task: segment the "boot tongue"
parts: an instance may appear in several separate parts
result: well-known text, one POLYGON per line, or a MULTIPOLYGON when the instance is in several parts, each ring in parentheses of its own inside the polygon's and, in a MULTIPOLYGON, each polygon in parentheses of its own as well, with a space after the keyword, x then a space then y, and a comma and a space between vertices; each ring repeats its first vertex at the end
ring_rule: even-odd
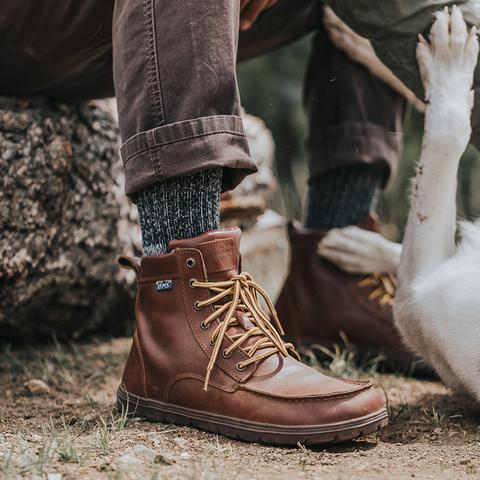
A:
MULTIPOLYGON (((169 243, 169 252, 179 248, 194 248, 201 251, 204 262, 207 272, 207 278, 209 282, 222 281, 227 280, 239 273, 240 253, 239 251, 241 232, 239 228, 234 228, 210 231, 200 236, 192 238, 180 240, 174 240, 169 243)), ((239 324, 228 328, 226 334, 231 337, 238 334, 242 334, 256 325, 250 320, 244 311, 237 310, 234 314, 239 324)), ((261 362, 271 366, 262 368, 262 372, 273 370, 275 369, 270 365, 277 365, 279 360, 274 360, 278 354, 261 362)), ((244 348, 254 345, 260 336, 252 336, 241 346, 244 348)), ((272 348, 271 347, 265 347, 257 351, 257 355, 272 348)), ((229 299, 225 297, 225 302, 229 299)))
POLYGON ((201 252, 206 268, 209 281, 219 281, 228 279, 238 274, 239 268, 240 252, 239 254, 241 232, 239 228, 235 227, 236 228, 213 230, 199 236, 191 238, 179 240, 171 240, 167 250, 172 251, 178 248, 195 248, 201 252))
MULTIPOLYGON (((237 227, 233 228, 214 230, 197 237, 179 240, 174 240, 169 243, 169 252, 179 248, 194 248, 200 250, 207 270, 208 281, 212 282, 226 280, 238 274, 239 272, 241 230, 237 227)), ((243 311, 236 311, 234 315, 239 323, 239 325, 230 327, 227 331, 227 335, 236 335, 255 326, 243 311)), ((253 345, 258 338, 254 336, 243 345, 245 347, 253 345)))

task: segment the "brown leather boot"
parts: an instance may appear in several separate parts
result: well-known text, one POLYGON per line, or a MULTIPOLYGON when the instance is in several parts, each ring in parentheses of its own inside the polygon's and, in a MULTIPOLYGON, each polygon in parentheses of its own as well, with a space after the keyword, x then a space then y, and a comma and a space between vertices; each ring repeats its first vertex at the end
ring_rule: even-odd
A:
POLYGON ((240 230, 236 228, 209 232, 197 238, 171 242, 170 253, 161 256, 144 258, 139 262, 123 256, 118 260, 122 266, 135 270, 139 282, 136 306, 136 328, 132 347, 118 392, 118 406, 130 413, 152 420, 195 426, 211 432, 249 441, 293 445, 299 442, 313 444, 346 440, 377 430, 388 423, 383 392, 370 381, 341 380, 327 377, 299 362, 293 346, 281 340, 281 329, 272 304, 264 292, 247 273, 239 273, 239 252, 240 230), (269 311, 262 309, 260 297, 265 301, 269 311))
MULTIPOLYGON (((394 324, 392 308, 394 289, 391 278, 381 274, 373 274, 368 277, 346 273, 321 257, 317 252, 319 243, 328 231, 303 230, 290 224, 289 231, 291 250, 290 271, 276 303, 276 308, 284 326, 287 338, 295 343, 310 346, 316 343, 327 347, 343 343, 341 336, 342 332, 352 344, 364 351, 385 355, 389 361, 397 366, 407 366, 414 358, 406 349, 394 324)), ((371 230, 375 229, 375 222, 373 218, 365 220, 361 226, 371 230)))

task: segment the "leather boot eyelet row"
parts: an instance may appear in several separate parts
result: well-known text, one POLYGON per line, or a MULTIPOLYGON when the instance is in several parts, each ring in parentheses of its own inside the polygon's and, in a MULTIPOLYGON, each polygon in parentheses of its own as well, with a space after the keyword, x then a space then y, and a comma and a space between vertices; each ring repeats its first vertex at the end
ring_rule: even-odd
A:
POLYGON ((191 289, 195 288, 193 284, 197 282, 198 281, 194 278, 192 278, 189 280, 189 284, 190 288, 193 288, 191 289))
POLYGON ((186 261, 186 266, 189 268, 193 268, 195 266, 195 262, 196 263, 194 258, 188 258, 186 261))

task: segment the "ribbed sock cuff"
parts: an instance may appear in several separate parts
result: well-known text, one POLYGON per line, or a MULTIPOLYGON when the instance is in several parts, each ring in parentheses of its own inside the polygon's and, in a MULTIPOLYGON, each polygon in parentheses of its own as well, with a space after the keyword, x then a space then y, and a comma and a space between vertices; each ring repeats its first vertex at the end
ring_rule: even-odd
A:
POLYGON ((356 165, 346 168, 337 169, 319 176, 310 181, 307 193, 304 226, 310 229, 320 229, 341 228, 351 225, 355 225, 369 214, 373 202, 376 197, 376 192, 384 178, 385 173, 379 168, 369 165, 356 165))
POLYGON ((144 254, 149 256, 162 254, 167 252, 168 243, 172 240, 194 237, 218 228, 220 219, 219 210, 222 179, 222 168, 218 167, 187 176, 171 178, 152 185, 138 192, 136 199, 142 236, 144 254))

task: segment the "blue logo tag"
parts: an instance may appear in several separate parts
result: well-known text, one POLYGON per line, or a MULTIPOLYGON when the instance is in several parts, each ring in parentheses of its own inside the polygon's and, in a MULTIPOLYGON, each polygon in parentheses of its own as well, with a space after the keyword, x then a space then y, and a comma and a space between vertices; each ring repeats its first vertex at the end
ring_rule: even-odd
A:
POLYGON ((158 292, 162 291, 171 290, 173 286, 173 281, 169 279, 170 280, 161 280, 156 282, 155 285, 155 290, 158 292))

